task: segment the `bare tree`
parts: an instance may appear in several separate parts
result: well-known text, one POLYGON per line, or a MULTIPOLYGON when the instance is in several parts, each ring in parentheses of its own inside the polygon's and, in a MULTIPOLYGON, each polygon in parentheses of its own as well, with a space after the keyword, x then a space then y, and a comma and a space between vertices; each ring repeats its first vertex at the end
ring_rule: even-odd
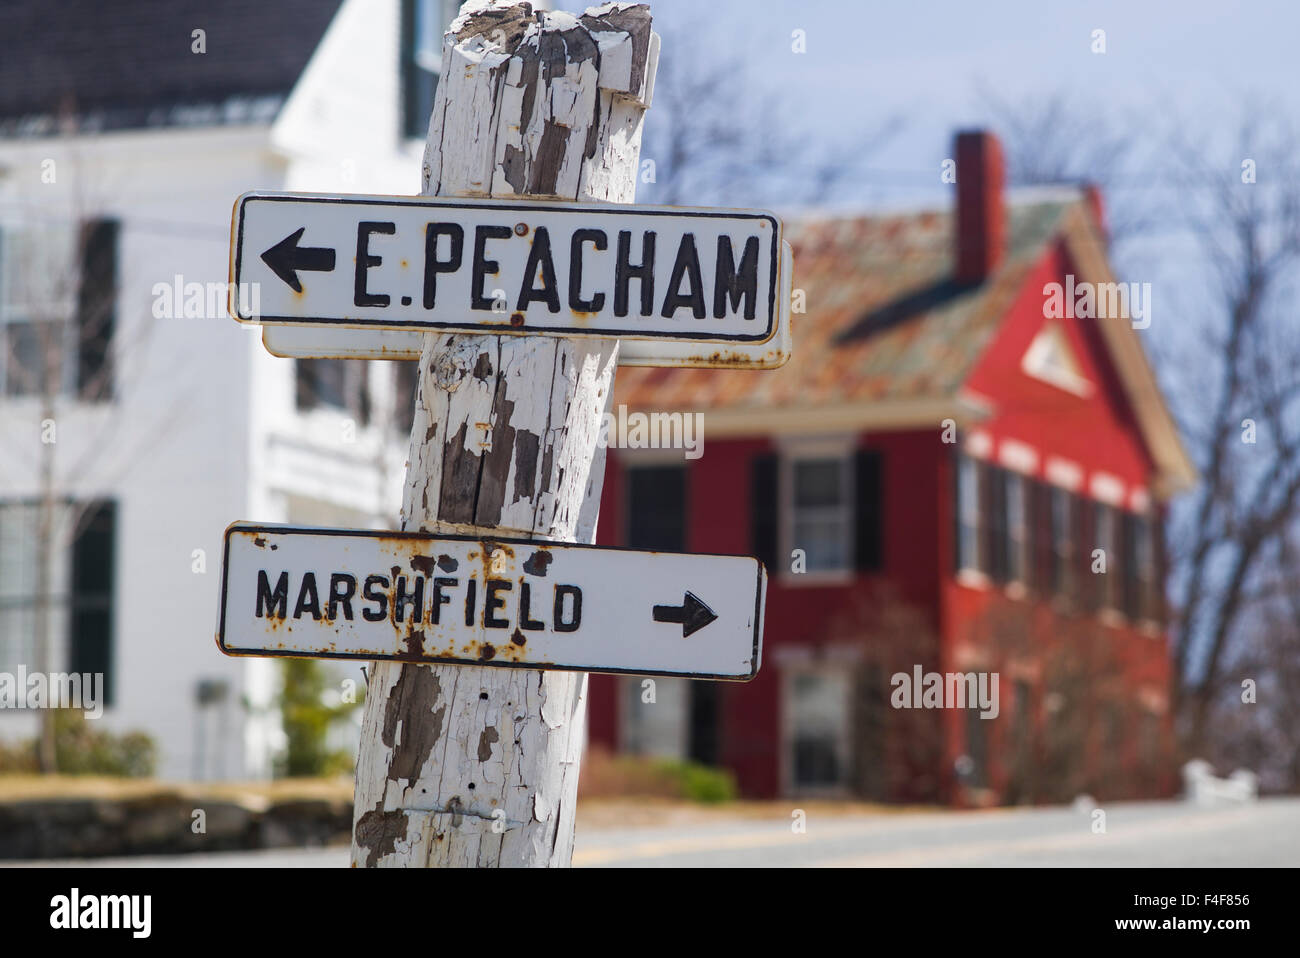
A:
POLYGON ((704 28, 691 20, 657 20, 663 40, 653 108, 646 121, 639 201, 676 205, 789 205, 819 203, 845 185, 858 166, 900 130, 903 120, 894 114, 835 143, 821 131, 814 137, 802 126, 798 104, 787 100, 758 74, 739 46, 729 53, 717 49, 717 30, 704 28))
POLYGON ((1269 568, 1288 556, 1285 547, 1300 518, 1300 331, 1292 314, 1295 269, 1300 263, 1300 182, 1294 175, 1293 160, 1300 143, 1284 122, 1247 117, 1233 150, 1222 151, 1177 141, 1185 223, 1201 247, 1214 294, 1208 323, 1189 344, 1196 358, 1165 371, 1180 380, 1183 393, 1204 397, 1182 414, 1188 433, 1197 437, 1196 454, 1202 479, 1176 533, 1178 622, 1174 655, 1185 746, 1191 751, 1205 748, 1214 703, 1231 678, 1233 660, 1266 640, 1269 590, 1269 568))
MULTIPOLYGON (((1011 101, 987 86, 978 89, 978 100, 1002 138, 1007 154, 1009 180, 1013 185, 1029 186, 1068 184, 1090 184, 1114 191, 1140 178, 1133 168, 1151 160, 1151 149, 1143 150, 1143 145, 1153 146, 1134 134, 1136 120, 1118 121, 1100 111, 1085 108, 1063 91, 1011 101)), ((1107 232, 1112 243, 1118 245, 1155 227, 1160 212, 1147 203, 1129 203, 1112 205, 1108 210, 1107 232)))

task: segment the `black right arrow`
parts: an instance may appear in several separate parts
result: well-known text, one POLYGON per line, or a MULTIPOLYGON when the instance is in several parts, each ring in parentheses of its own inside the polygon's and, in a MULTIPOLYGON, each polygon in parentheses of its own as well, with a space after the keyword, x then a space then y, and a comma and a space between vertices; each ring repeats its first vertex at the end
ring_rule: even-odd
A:
POLYGON ((653 618, 655 622, 676 623, 682 624, 682 632, 684 639, 717 619, 717 615, 695 595, 686 590, 683 604, 679 606, 655 605, 653 609, 653 618))
POLYGON ((302 293, 302 286, 297 275, 297 270, 330 272, 335 268, 335 250, 328 248, 299 247, 298 243, 306 228, 302 227, 263 253, 260 257, 280 278, 296 292, 302 293))

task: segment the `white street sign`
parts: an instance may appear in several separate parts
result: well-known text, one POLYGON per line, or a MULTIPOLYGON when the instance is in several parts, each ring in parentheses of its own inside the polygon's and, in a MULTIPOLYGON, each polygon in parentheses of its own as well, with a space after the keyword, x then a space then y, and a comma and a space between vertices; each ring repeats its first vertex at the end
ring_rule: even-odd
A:
POLYGON ((258 283, 261 314, 251 315, 241 297, 232 292, 230 308, 236 320, 272 325, 312 325, 658 339, 749 345, 766 343, 778 333, 782 304, 780 222, 771 212, 467 199, 248 193, 236 202, 231 255, 231 289, 258 283))
MULTIPOLYGON (((622 339, 618 358, 619 366, 694 367, 761 369, 779 368, 791 357, 790 306, 792 280, 792 256, 789 244, 782 242, 782 251, 777 334, 765 343, 733 343, 721 344, 690 341, 622 339)), ((264 347, 275 356, 299 359, 419 360, 425 333, 392 329, 305 325, 268 325, 261 328, 264 347)))
POLYGON ((227 654, 394 660, 749 680, 759 668, 766 572, 753 557, 670 554, 537 541, 352 530, 298 528, 237 523, 227 528, 217 644, 227 654))

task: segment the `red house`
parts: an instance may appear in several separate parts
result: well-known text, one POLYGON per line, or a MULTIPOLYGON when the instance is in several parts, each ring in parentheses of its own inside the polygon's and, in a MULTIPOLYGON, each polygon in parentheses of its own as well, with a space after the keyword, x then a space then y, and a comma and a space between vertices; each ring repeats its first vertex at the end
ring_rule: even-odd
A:
POLYGON ((687 459, 681 449, 610 448, 598 541, 641 548, 759 555, 769 569, 763 665, 750 684, 658 679, 651 692, 638 677, 591 676, 588 733, 593 747, 687 758, 730 769, 747 796, 819 795, 968 804, 1064 800, 1084 790, 1102 799, 1163 795, 1173 791, 1170 673, 1163 595, 1162 521, 1168 499, 1196 478, 1139 341, 1151 315, 1150 288, 1117 283, 1109 267, 1102 203, 1093 189, 1035 190, 1004 197, 1002 151, 995 137, 978 131, 957 136, 956 210, 787 222, 794 253, 793 359, 778 371, 623 369, 613 402, 634 412, 702 413, 702 455, 687 459))

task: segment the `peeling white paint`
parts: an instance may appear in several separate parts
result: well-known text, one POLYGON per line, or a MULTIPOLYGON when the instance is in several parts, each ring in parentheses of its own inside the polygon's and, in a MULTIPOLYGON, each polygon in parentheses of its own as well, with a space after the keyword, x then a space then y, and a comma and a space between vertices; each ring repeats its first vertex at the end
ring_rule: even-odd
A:
MULTIPOLYGON (((373 663, 365 709, 355 797, 353 864, 390 867, 503 866, 566 866, 570 863, 588 678, 580 673, 373 663), (391 778, 419 761, 415 777, 391 778), (498 808, 506 813, 500 825, 492 816, 498 808)), ((403 508, 404 527, 464 534, 488 531, 559 541, 594 541, 605 454, 598 441, 601 421, 610 404, 619 348, 616 340, 496 336, 428 335, 424 343, 403 508), (490 438, 505 427, 538 437, 537 459, 526 462, 509 449, 500 514, 489 527, 444 518, 443 474, 449 460, 489 466, 490 438), (481 363, 490 363, 492 374, 478 377, 481 363), (509 409, 509 423, 495 421, 502 409, 509 409)), ((467 2, 444 43, 443 69, 425 151, 424 194, 510 197, 525 191, 532 175, 555 176, 554 195, 569 200, 633 203, 643 114, 652 90, 659 38, 650 35, 643 76, 632 76, 633 38, 619 30, 598 30, 593 36, 603 59, 570 60, 551 75, 541 68, 531 102, 525 87, 524 55, 539 50, 543 32, 587 29, 569 14, 546 13, 528 25, 513 56, 499 49, 491 31, 456 43, 481 12, 510 9, 510 2, 467 2), (560 157, 539 156, 550 124, 550 143, 564 142, 560 157), (597 124, 593 157, 585 157, 591 124, 597 124), (521 117, 525 102, 534 103, 531 117, 521 117)), ((590 17, 634 9, 632 4, 609 4, 586 11, 590 17)))

